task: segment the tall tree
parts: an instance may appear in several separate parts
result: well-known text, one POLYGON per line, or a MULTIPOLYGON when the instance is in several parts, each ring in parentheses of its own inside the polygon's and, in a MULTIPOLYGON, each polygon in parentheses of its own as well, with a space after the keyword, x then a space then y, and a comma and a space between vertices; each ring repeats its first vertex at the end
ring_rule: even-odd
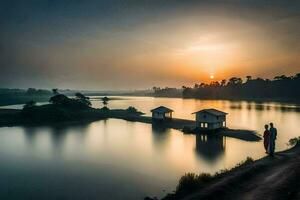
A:
POLYGON ((246 76, 247 82, 252 80, 252 76, 248 76, 250 75, 246 76))
POLYGON ((106 97, 104 97, 101 99, 104 107, 107 107, 108 103, 108 102, 110 99, 109 98, 105 96, 106 97))
POLYGON ((86 96, 81 93, 77 92, 75 95, 75 99, 79 102, 84 104, 88 106, 91 106, 90 98, 86 96))
POLYGON ((226 79, 222 79, 224 80, 221 80, 221 86, 225 86, 226 84, 226 79))

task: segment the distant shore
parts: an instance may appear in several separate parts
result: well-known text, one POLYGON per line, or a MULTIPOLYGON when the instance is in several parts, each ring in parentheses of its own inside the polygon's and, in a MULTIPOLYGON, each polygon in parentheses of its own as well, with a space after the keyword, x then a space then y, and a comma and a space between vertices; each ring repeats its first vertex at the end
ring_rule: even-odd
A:
MULTIPOLYGON (((173 98, 186 99, 205 100, 221 100, 236 101, 240 101, 259 102, 270 102, 287 103, 291 103, 300 104, 300 100, 297 98, 263 98, 265 97, 257 98, 244 98, 240 97, 226 98, 204 98, 188 97, 184 97, 180 94, 181 95, 175 95, 171 96, 165 95, 157 95, 153 93, 138 94, 134 93, 123 93, 117 94, 119 93, 115 93, 113 94, 106 94, 109 96, 121 96, 140 97, 145 97, 164 98, 173 98)), ((92 97, 95 96, 99 96, 103 95, 101 93, 97 94, 98 93, 95 93, 91 94, 87 94, 87 95, 92 97)))
MULTIPOLYGON (((159 96, 152 94, 148 94, 150 95, 143 95, 147 97, 162 98, 176 98, 185 99, 204 100, 208 100, 233 101, 242 101, 255 102, 259 103, 264 102, 268 103, 269 102, 288 103, 299 104, 300 106, 300 99, 279 98, 204 98, 186 97, 181 96, 183 95, 175 96, 159 96)), ((131 95, 128 95, 128 96, 132 96, 131 95)), ((135 96, 136 95, 132 95, 133 96, 135 96)), ((121 94, 120 96, 122 96, 121 94)))
MULTIPOLYGON (((184 97, 181 95, 169 96, 165 95, 159 96, 161 95, 156 95, 153 93, 146 93, 142 94, 136 93, 132 92, 134 93, 123 93, 105 94, 111 96, 110 100, 119 100, 121 99, 115 96, 127 97, 125 96, 136 97, 143 97, 164 98, 175 98, 184 99, 205 100, 218 100, 223 101, 221 100, 230 101, 245 101, 249 102, 266 103, 272 102, 283 103, 288 103, 300 105, 300 99, 278 98, 240 98, 236 97, 232 98, 204 98, 188 97, 184 97)), ((47 95, 25 95, 27 94, 19 95, 1 95, 0 93, 0 106, 6 106, 18 104, 24 104, 29 101, 33 100, 37 102, 48 102, 48 101, 51 96, 52 95, 45 94, 47 95)), ((101 96, 105 95, 102 93, 86 93, 86 95, 91 97, 92 98, 97 96, 101 96)))

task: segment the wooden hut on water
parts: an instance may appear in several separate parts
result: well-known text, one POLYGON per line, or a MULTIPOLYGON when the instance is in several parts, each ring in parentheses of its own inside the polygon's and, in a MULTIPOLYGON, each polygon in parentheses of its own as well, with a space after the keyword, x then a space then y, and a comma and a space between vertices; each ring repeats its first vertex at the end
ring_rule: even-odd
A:
POLYGON ((160 106, 156 108, 151 110, 152 115, 152 119, 155 120, 162 121, 172 119, 172 113, 175 112, 171 109, 164 106, 160 106))
POLYGON ((202 130, 214 130, 220 128, 226 127, 226 116, 228 113, 215 109, 205 109, 201 110, 193 113, 191 113, 196 115, 196 127, 202 130))

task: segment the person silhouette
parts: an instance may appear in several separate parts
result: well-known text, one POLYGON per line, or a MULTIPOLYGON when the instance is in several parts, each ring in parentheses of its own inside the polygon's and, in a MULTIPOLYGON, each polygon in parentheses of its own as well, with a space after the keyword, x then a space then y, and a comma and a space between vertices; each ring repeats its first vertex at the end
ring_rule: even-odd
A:
POLYGON ((274 126, 273 123, 270 123, 270 134, 269 141, 270 139, 269 143, 270 147, 269 146, 270 150, 270 156, 274 156, 275 150, 275 141, 277 138, 277 130, 274 126))
POLYGON ((265 130, 263 135, 264 141, 264 147, 266 151, 267 155, 270 151, 269 152, 269 147, 270 135, 269 126, 267 124, 263 127, 265 127, 265 130))

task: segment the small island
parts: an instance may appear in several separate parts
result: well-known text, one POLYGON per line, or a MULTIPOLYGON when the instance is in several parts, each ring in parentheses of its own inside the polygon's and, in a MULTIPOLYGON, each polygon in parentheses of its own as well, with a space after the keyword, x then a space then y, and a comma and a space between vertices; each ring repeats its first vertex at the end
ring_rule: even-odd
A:
POLYGON ((61 94, 56 94, 49 99, 49 104, 41 105, 36 105, 36 102, 32 101, 27 102, 24 106, 22 110, 16 109, 0 109, 0 127, 7 126, 36 126, 49 125, 70 124, 85 123, 108 118, 128 118, 141 115, 144 113, 138 112, 135 108, 131 107, 127 109, 117 109, 111 110, 106 106, 108 98, 104 96, 103 101, 104 107, 99 109, 92 108, 89 98, 80 93, 76 93, 75 98, 70 98, 65 95, 61 94))

